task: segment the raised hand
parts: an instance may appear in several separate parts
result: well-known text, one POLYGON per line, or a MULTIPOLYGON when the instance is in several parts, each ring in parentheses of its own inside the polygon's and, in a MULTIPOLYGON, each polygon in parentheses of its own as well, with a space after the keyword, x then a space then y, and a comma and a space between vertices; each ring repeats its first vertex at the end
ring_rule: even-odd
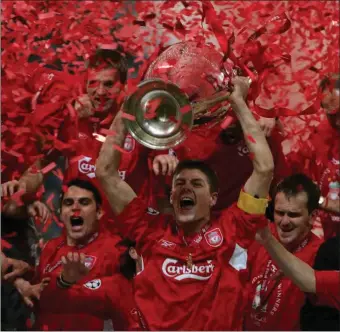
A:
POLYGON ((51 212, 49 208, 43 203, 39 201, 35 201, 35 202, 29 205, 27 209, 28 215, 34 218, 35 217, 40 217, 43 224, 45 224, 47 220, 51 217, 51 212))
POLYGON ((258 121, 258 122, 266 137, 269 137, 276 124, 276 119, 274 118, 268 118, 260 117, 258 121))
POLYGON ((14 285, 21 295, 26 305, 27 305, 32 308, 34 305, 33 301, 36 299, 39 300, 41 294, 44 289, 48 284, 50 280, 50 278, 45 278, 38 284, 33 285, 29 282, 21 278, 19 278, 14 281, 14 285))
POLYGON ((259 230, 258 231, 256 234, 255 239, 258 243, 263 244, 261 245, 265 244, 272 235, 272 234, 268 226, 266 226, 266 227, 259 230))
POLYGON ((85 263, 85 254, 81 253, 79 254, 76 252, 69 252, 66 256, 62 256, 61 258, 63 269, 61 274, 64 281, 71 284, 75 283, 82 278, 88 274, 89 270, 86 266, 85 263))
POLYGON ((229 97, 228 98, 231 102, 232 103, 237 103, 246 99, 251 82, 251 78, 247 77, 236 76, 232 81, 233 86, 233 90, 229 97))
POLYGON ((174 156, 166 154, 162 155, 159 155, 154 158, 152 167, 155 174, 155 175, 159 175, 160 173, 163 175, 169 175, 173 174, 178 163, 178 159, 174 156))
POLYGON ((12 281, 17 278, 24 275, 25 274, 31 270, 31 266, 27 263, 21 260, 6 257, 6 263, 7 269, 11 268, 12 266, 12 272, 10 272, 4 275, 3 279, 5 280, 12 281))
POLYGON ((77 113, 79 119, 80 118, 88 118, 94 114, 94 109, 90 98, 88 94, 83 94, 76 100, 75 105, 74 107, 77 113))
POLYGON ((26 189, 24 184, 23 183, 19 183, 19 181, 15 180, 11 180, 13 181, 4 182, 6 183, 1 184, 1 196, 4 197, 9 197, 11 196, 16 192, 23 189, 24 190, 26 189))

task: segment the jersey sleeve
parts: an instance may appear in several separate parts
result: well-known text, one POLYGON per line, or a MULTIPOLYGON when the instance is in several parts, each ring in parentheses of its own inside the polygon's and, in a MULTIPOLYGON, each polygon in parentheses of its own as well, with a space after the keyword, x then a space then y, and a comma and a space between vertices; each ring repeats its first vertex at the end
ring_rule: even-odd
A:
POLYGON ((282 144, 283 140, 282 134, 276 129, 274 129, 268 142, 272 153, 273 154, 274 164, 275 165, 274 170, 274 176, 273 180, 272 187, 276 186, 281 180, 290 175, 291 175, 291 170, 288 166, 288 163, 285 156, 283 152, 282 144))
POLYGON ((136 197, 128 204, 120 215, 116 217, 117 222, 117 226, 123 236, 136 241, 137 244, 136 249, 142 254, 145 249, 150 246, 153 241, 152 240, 156 237, 159 230, 156 224, 161 224, 162 221, 160 217, 160 213, 156 210, 152 208, 146 206, 145 202, 140 198, 136 197))
POLYGON ((340 271, 315 271, 316 287, 316 301, 315 301, 317 305, 321 305, 334 307, 340 311, 340 271))
POLYGON ((254 241, 256 233, 259 229, 264 228, 268 223, 268 221, 264 214, 267 203, 267 199, 257 199, 246 193, 241 191, 238 202, 234 204, 223 212, 222 221, 224 233, 231 237, 231 229, 233 229, 235 242, 243 248, 248 248, 254 241))
POLYGON ((40 299, 40 306, 43 306, 44 310, 56 313, 77 313, 94 315, 104 320, 111 319, 115 330, 140 330, 139 316, 134 315, 137 309, 135 308, 132 290, 132 283, 120 275, 113 276, 93 279, 81 284, 77 284, 67 288, 61 288, 57 285, 56 276, 52 277, 50 283, 44 290, 40 299))

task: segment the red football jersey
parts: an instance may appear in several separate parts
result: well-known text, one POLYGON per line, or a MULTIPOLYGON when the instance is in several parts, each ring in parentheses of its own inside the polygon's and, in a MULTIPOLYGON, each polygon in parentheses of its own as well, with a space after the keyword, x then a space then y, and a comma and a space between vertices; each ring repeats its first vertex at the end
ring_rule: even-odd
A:
POLYGON ((316 296, 311 296, 315 303, 320 306, 330 306, 335 308, 340 311, 340 271, 315 271, 316 285, 316 296))
MULTIPOLYGON (((186 141, 179 147, 174 150, 180 160, 187 159, 198 159, 203 160, 213 168, 218 177, 220 185, 219 197, 217 203, 214 207, 214 210, 221 211, 237 201, 239 193, 244 184, 250 176, 253 170, 252 160, 249 156, 249 150, 244 140, 239 138, 238 142, 228 144, 224 142, 221 136, 221 130, 220 126, 216 126, 210 129, 200 129, 192 131, 186 141)), ((290 174, 281 147, 282 138, 278 132, 274 131, 268 141, 272 151, 275 164, 273 186, 281 180, 290 174)))
MULTIPOLYGON (((72 139, 77 140, 75 149, 67 155, 68 159, 65 172, 64 182, 66 183, 70 180, 76 178, 81 178, 92 181, 99 188, 101 187, 95 177, 95 165, 101 149, 102 143, 93 136, 96 131, 95 126, 86 119, 79 122, 78 133, 74 132, 74 128, 65 124, 62 134, 63 140, 67 142, 72 139), (76 156, 82 156, 79 160, 72 162, 72 158, 76 156)), ((148 186, 148 181, 151 175, 149 170, 148 159, 150 151, 137 142, 128 134, 125 140, 124 147, 125 153, 122 153, 120 165, 119 169, 119 173, 122 179, 128 182, 135 191, 145 197, 149 197, 148 186)))
POLYGON ((141 198, 135 198, 117 218, 123 234, 137 241, 137 252, 143 257, 144 269, 134 278, 135 296, 136 304, 141 311, 149 329, 154 330, 242 330, 242 315, 246 302, 247 250, 254 239, 256 231, 267 223, 266 219, 262 216, 250 215, 241 210, 235 205, 224 211, 219 218, 213 220, 191 239, 185 238, 181 231, 170 216, 165 217, 152 209, 147 209, 141 198), (154 227, 157 223, 166 227, 154 227))
POLYGON ((110 277, 98 278, 90 280, 84 283, 77 284, 65 289, 57 287, 56 276, 52 277, 49 284, 42 293, 40 300, 43 304, 43 309, 40 305, 40 312, 35 323, 35 328, 39 330, 43 330, 45 325, 49 330, 64 330, 73 331, 86 330, 90 331, 107 330, 125 331, 128 330, 134 331, 142 329, 143 320, 140 313, 135 306, 131 282, 121 275, 117 274, 110 277))
MULTIPOLYGON (((302 172, 310 176, 313 180, 317 182, 321 191, 321 195, 328 198, 328 200, 338 200, 340 197, 340 158, 339 154, 340 148, 340 133, 329 125, 328 120, 324 120, 315 130, 307 143, 303 146, 297 152, 293 152, 288 155, 288 159, 293 169, 297 172, 302 172)), ((322 224, 325 240, 340 234, 340 216, 320 210, 318 212, 318 219, 322 224)))
MULTIPOLYGON (((273 331, 282 330, 287 331, 300 330, 300 310, 305 301, 305 294, 288 278, 283 275, 283 274, 271 259, 265 248, 257 243, 255 243, 248 249, 251 254, 249 267, 250 273, 249 294, 249 300, 246 312, 244 330, 269 330, 273 331)), ((310 265, 313 265, 316 253, 322 242, 317 236, 310 232, 309 237, 303 241, 294 253, 297 257, 310 265)), ((274 224, 270 225, 272 233, 277 237, 276 228, 274 224)))
MULTIPOLYGON (((92 280, 108 276, 113 276, 116 283, 118 279, 122 284, 116 287, 126 287, 126 281, 122 281, 122 277, 116 277, 119 270, 119 263, 120 251, 116 245, 121 239, 118 237, 113 237, 109 232, 100 232, 93 235, 86 245, 80 246, 67 246, 65 234, 57 238, 48 241, 42 251, 36 277, 38 281, 45 277, 50 277, 52 280, 50 284, 44 291, 45 296, 42 296, 39 302, 37 312, 37 328, 41 329, 45 325, 51 330, 76 330, 101 329, 104 319, 108 319, 108 312, 101 312, 96 314, 96 310, 91 308, 93 304, 100 305, 96 302, 92 302, 91 296, 87 302, 89 309, 83 312, 79 308, 86 307, 85 303, 79 303, 79 298, 76 296, 73 297, 69 294, 74 294, 85 297, 87 292, 72 289, 67 291, 68 296, 64 294, 65 290, 54 289, 56 280, 61 271, 61 257, 67 255, 68 252, 75 252, 86 254, 85 263, 90 270, 89 274, 77 283, 84 284, 92 280), (67 305, 64 301, 65 297, 69 296, 67 305), (74 307, 72 310, 67 309, 74 307)), ((132 304, 133 295, 126 290, 126 297, 131 296, 125 300, 132 304)), ((126 326, 126 322, 121 323, 117 321, 113 323, 120 327, 126 326)), ((109 318, 115 317, 113 312, 109 318)), ((129 282, 129 289, 133 288, 129 282)), ((105 306, 102 302, 101 308, 105 306)))

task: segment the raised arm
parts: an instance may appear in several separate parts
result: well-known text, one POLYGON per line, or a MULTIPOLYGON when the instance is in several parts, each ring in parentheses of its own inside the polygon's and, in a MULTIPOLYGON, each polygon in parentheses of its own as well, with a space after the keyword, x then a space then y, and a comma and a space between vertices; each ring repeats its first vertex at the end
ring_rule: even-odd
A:
POLYGON ((118 168, 120 164, 121 152, 118 150, 123 148, 125 137, 127 132, 122 119, 120 111, 116 116, 110 128, 113 134, 107 136, 103 145, 96 163, 96 175, 108 199, 114 214, 119 215, 124 209, 136 196, 136 195, 132 188, 124 181, 120 177, 118 173, 118 168))
POLYGON ((303 292, 314 293, 316 292, 316 283, 315 272, 312 267, 295 256, 283 247, 283 246, 271 233, 268 227, 260 230, 257 234, 257 239, 265 248, 276 263, 286 276, 290 278, 303 292))
POLYGON ((245 184, 244 191, 253 196, 260 198, 267 198, 273 176, 274 164, 272 154, 264 134, 260 126, 253 116, 245 101, 249 86, 249 79, 244 77, 237 77, 233 80, 234 90, 229 98, 232 108, 238 119, 241 125, 248 148, 252 157, 253 171, 250 177, 245 184))
POLYGON ((319 208, 328 212, 334 213, 335 214, 340 215, 340 199, 332 200, 327 199, 329 198, 322 198, 322 202, 319 204, 319 208))
POLYGON ((42 169, 48 163, 41 160, 37 160, 32 166, 28 168, 19 180, 19 182, 20 186, 25 188, 26 192, 31 193, 33 193, 37 191, 42 184, 44 178, 42 173, 38 171, 42 169))

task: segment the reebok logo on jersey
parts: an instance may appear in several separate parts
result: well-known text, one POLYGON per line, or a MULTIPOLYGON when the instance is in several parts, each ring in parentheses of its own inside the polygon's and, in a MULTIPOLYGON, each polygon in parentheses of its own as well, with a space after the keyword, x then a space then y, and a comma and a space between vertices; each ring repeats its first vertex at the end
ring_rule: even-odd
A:
POLYGON ((150 215, 158 215, 159 213, 160 212, 150 207, 147 208, 147 213, 150 215))
POLYGON ((81 173, 85 174, 90 178, 94 178, 95 176, 95 172, 96 168, 95 165, 90 163, 90 161, 93 159, 90 157, 86 157, 85 155, 85 157, 79 160, 78 163, 78 168, 81 173))
POLYGON ((163 263, 162 268, 163 273, 168 277, 173 278, 176 280, 192 279, 199 280, 209 280, 212 275, 215 266, 212 264, 212 260, 207 260, 206 264, 194 265, 189 269, 184 263, 178 263, 178 260, 174 259, 167 258, 163 263))
POLYGON ((176 247, 176 244, 172 242, 162 239, 159 241, 162 247, 168 248, 172 249, 176 247))

